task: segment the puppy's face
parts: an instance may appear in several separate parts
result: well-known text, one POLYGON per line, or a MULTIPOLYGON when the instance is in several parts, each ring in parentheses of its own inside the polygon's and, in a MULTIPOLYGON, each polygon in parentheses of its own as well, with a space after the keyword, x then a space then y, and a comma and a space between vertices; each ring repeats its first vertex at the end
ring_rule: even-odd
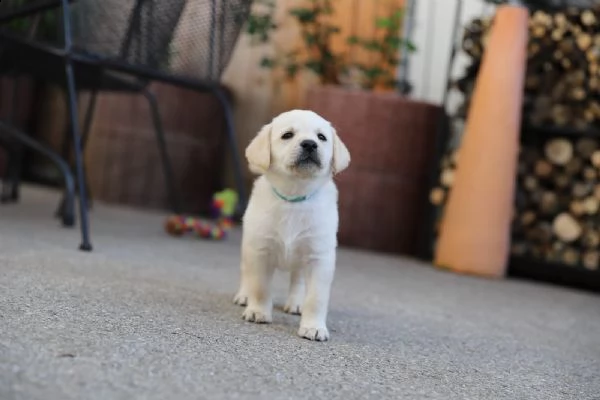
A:
POLYGON ((280 174, 305 178, 317 177, 340 172, 348 166, 350 160, 350 156, 346 147, 339 138, 335 130, 330 123, 314 112, 303 110, 293 110, 279 115, 269 124, 264 126, 245 151, 252 171, 256 173, 264 173, 269 170, 280 174))
POLYGON ((290 112, 279 116, 272 121, 270 138, 272 167, 279 173, 297 175, 304 177, 327 174, 333 154, 333 131, 331 125, 325 120, 316 114, 308 112, 290 112))

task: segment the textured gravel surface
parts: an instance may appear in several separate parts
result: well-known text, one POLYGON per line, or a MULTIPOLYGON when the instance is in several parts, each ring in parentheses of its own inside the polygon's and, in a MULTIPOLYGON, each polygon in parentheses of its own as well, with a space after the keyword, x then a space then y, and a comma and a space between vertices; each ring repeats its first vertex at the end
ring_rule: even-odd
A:
POLYGON ((96 205, 93 214, 94 253, 77 252, 78 232, 61 228, 51 216, 59 198, 54 193, 28 189, 20 206, 0 206, 0 400, 128 399, 446 399, 600 399, 600 297, 567 289, 516 281, 492 281, 450 274, 407 259, 341 249, 329 320, 332 341, 316 344, 295 336, 299 319, 282 313, 287 276, 277 276, 276 308, 273 325, 254 325, 241 320, 242 309, 231 302, 238 280, 239 231, 226 242, 210 243, 187 238, 173 239, 162 234, 162 215, 96 205))

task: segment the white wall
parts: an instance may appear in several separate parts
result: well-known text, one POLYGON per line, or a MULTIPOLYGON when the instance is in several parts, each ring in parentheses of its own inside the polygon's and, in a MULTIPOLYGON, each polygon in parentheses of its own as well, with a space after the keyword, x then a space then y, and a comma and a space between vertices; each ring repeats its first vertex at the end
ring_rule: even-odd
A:
MULTIPOLYGON (((412 97, 416 99, 441 104, 446 86, 447 71, 453 39, 459 44, 462 34, 462 27, 469 21, 476 17, 493 14, 494 6, 488 4, 481 0, 463 0, 462 12, 460 14, 457 37, 452 37, 455 14, 459 4, 459 0, 415 0, 416 7, 413 25, 413 40, 419 50, 410 57, 409 74, 409 79, 414 86, 412 97)), ((458 52, 450 76, 459 77, 468 63, 468 59, 464 53, 458 52)), ((448 99, 449 111, 453 111, 461 97, 453 96, 448 99)))

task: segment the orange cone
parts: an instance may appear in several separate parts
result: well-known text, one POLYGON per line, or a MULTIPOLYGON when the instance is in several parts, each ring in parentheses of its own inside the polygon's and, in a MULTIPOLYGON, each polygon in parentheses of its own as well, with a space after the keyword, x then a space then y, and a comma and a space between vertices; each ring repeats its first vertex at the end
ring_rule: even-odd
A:
POLYGON ((512 214, 518 153, 524 78, 526 66, 526 52, 528 36, 528 10, 523 7, 506 5, 498 7, 474 90, 462 142, 454 183, 444 213, 434 259, 435 266, 457 272, 493 277, 505 276, 510 244, 510 226, 512 214))

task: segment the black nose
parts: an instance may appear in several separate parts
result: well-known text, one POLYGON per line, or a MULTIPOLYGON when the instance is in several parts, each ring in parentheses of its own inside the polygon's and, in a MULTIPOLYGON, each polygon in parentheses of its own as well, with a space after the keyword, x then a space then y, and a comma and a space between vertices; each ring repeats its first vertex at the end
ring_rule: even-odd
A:
POLYGON ((308 152, 312 152, 317 149, 318 145, 314 140, 303 140, 300 144, 303 149, 308 152))

